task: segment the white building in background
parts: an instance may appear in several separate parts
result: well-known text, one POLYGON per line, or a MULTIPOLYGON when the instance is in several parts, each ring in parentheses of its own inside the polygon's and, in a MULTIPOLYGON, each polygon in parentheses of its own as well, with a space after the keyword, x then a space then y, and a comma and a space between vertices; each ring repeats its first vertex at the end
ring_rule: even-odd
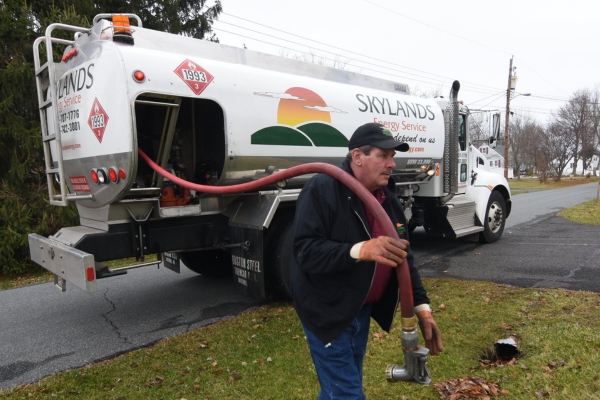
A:
POLYGON ((583 169, 583 161, 580 159, 578 160, 576 168, 574 168, 574 160, 572 157, 568 162, 566 167, 563 170, 563 176, 567 176, 573 174, 577 174, 581 175, 583 170, 583 175, 587 175, 588 173, 592 175, 598 175, 599 171, 598 170, 600 162, 600 158, 598 155, 594 155, 591 160, 587 160, 589 164, 586 167, 584 172, 583 169))
MULTIPOLYGON (((479 151, 487 158, 490 164, 491 171, 499 175, 504 176, 504 157, 499 153, 487 145, 483 145, 479 147, 479 151)), ((508 177, 509 179, 514 177, 513 172, 513 168, 509 166, 508 171, 508 177)))

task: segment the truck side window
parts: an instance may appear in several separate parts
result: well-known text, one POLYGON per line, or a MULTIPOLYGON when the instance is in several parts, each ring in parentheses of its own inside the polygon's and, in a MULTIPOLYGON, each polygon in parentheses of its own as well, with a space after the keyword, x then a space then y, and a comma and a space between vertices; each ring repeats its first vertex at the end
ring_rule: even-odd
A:
POLYGON ((459 122, 459 143, 460 151, 465 151, 466 149, 466 122, 465 120, 466 116, 464 115, 460 115, 459 122))

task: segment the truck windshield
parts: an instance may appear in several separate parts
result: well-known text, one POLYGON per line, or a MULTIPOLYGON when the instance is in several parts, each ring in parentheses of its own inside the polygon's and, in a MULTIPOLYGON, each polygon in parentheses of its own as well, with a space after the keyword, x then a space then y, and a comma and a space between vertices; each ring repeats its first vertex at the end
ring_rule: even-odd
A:
POLYGON ((465 151, 466 149, 466 122, 465 120, 466 116, 461 114, 459 120, 459 143, 460 151, 465 151))

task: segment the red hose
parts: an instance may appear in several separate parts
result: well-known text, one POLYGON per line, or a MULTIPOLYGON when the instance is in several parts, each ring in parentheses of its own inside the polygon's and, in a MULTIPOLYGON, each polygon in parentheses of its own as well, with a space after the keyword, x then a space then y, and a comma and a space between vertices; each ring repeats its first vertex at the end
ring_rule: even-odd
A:
MULTIPOLYGON (((220 194, 230 194, 256 190, 262 187, 271 185, 283 180, 302 175, 314 173, 325 173, 336 179, 342 183, 358 196, 382 227, 386 236, 398 239, 398 234, 390 219, 374 196, 357 180, 349 174, 336 166, 324 163, 311 163, 295 166, 255 181, 229 186, 212 186, 195 184, 171 174, 152 161, 142 150, 138 148, 138 153, 151 168, 177 185, 203 193, 220 194)), ((402 318, 414 318, 414 308, 411 278, 407 262, 405 259, 402 264, 396 268, 401 300, 401 312, 402 318)))

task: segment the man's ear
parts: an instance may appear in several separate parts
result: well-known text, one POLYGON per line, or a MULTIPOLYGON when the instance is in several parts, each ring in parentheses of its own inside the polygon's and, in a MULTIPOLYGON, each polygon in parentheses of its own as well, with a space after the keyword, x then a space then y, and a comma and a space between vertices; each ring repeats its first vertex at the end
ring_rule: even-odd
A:
POLYGON ((360 149, 356 148, 351 151, 352 159, 353 163, 354 163, 359 166, 363 165, 362 164, 362 160, 363 154, 360 149))

